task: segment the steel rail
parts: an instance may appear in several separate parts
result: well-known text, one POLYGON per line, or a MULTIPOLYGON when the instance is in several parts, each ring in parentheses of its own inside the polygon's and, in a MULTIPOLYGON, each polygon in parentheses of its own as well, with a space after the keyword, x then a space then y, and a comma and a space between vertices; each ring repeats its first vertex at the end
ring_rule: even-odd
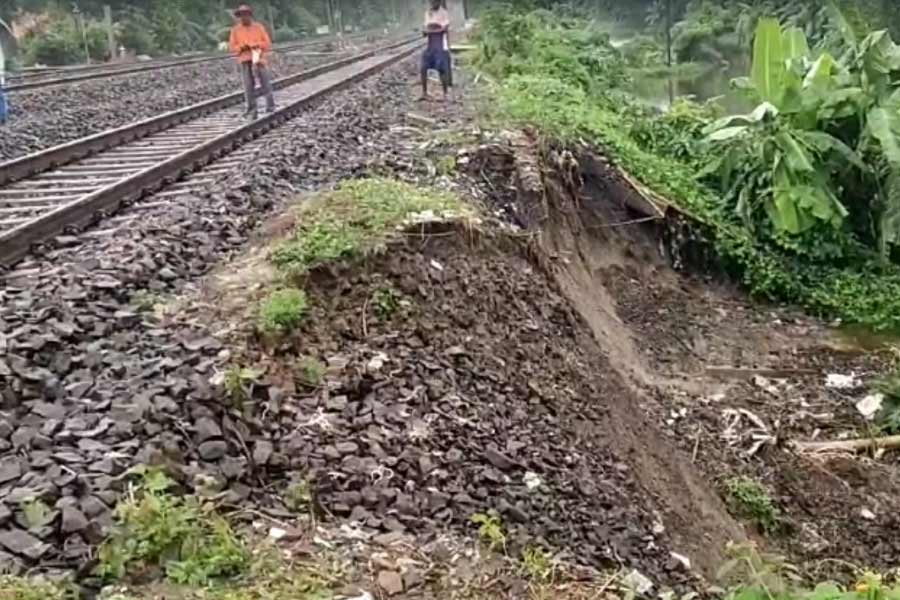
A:
MULTIPOLYGON (((91 70, 91 72, 68 76, 58 77, 52 77, 56 72, 47 74, 50 78, 37 81, 30 80, 45 75, 36 73, 23 77, 12 77, 8 80, 6 88, 8 93, 25 91, 54 86, 157 70, 180 67, 209 62, 213 62, 228 59, 234 57, 229 52, 224 54, 208 55, 183 59, 177 59, 154 61, 127 66, 98 65, 77 67, 76 69, 91 70), (25 79, 21 83, 17 83, 16 79, 25 79)), ((341 40, 336 35, 326 38, 273 47, 273 53, 290 53, 301 49, 319 46, 341 40)), ((368 36, 371 32, 363 32, 347 36, 341 39, 355 39, 368 36)))
MULTIPOLYGON (((0 232, 0 264, 9 267, 29 253, 33 246, 73 228, 81 228, 115 211, 122 205, 135 200, 221 157, 291 118, 309 104, 404 58, 421 46, 421 38, 417 36, 325 65, 278 81, 280 89, 296 85, 298 95, 282 108, 261 118, 233 127, 234 116, 208 113, 233 103, 241 94, 231 95, 179 111, 178 119, 173 121, 172 113, 59 147, 21 159, 33 166, 42 165, 44 170, 57 163, 44 161, 39 155, 49 154, 64 162, 96 153, 100 148, 109 150, 84 161, 83 165, 66 166, 62 171, 18 182, 20 189, 11 191, 0 189, 0 203, 13 207, 4 211, 12 213, 34 211, 40 214, 23 219, 3 219, 0 212, 0 225, 8 224, 12 227, 0 232), (116 157, 117 149, 140 132, 145 136, 158 129, 148 129, 153 122, 171 127, 192 118, 209 119, 186 137, 182 135, 176 138, 179 144, 156 146, 150 143, 122 149, 116 157), (138 170, 124 171, 117 169, 106 178, 102 166, 87 162, 133 160, 136 155, 144 156, 144 163, 135 163, 138 170), (96 170, 86 182, 84 172, 71 172, 72 168, 86 169, 96 165, 96 170)), ((6 165, 0 165, 0 173, 5 175, 6 165)))

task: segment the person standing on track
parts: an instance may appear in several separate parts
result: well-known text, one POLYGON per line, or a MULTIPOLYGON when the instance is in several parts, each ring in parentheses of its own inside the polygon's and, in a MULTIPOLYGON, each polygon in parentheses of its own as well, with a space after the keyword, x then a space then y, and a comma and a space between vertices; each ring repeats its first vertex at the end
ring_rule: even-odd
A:
POLYGON ((242 4, 233 12, 238 21, 231 31, 229 44, 231 52, 235 54, 240 65, 247 104, 246 116, 251 119, 257 119, 256 77, 259 83, 266 100, 266 112, 271 114, 275 109, 275 104, 270 73, 267 66, 267 54, 271 52, 272 46, 271 38, 263 25, 254 20, 252 8, 248 5, 242 4))
POLYGON ((439 74, 441 81, 445 100, 446 100, 450 83, 451 69, 449 42, 449 28, 450 22, 448 10, 443 7, 443 0, 431 0, 430 7, 426 12, 424 34, 428 38, 427 46, 422 58, 421 72, 422 92, 422 100, 428 99, 428 80, 429 70, 436 70, 439 74))

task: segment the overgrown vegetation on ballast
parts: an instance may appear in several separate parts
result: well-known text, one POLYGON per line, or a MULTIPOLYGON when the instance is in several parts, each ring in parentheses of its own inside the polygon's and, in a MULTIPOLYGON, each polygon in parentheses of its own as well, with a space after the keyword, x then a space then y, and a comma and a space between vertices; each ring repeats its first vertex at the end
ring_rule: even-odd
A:
POLYGON ((800 304, 816 314, 878 329, 900 329, 900 268, 897 264, 900 233, 900 49, 886 32, 860 32, 832 5, 826 13, 816 12, 817 43, 811 44, 801 28, 765 18, 755 25, 753 66, 747 78, 735 82, 758 107, 749 114, 722 119, 715 105, 681 102, 678 111, 663 113, 647 108, 623 91, 628 81, 624 58, 601 36, 591 35, 588 22, 543 11, 522 13, 509 6, 489 13, 481 21, 477 64, 497 81, 495 115, 508 123, 529 125, 562 142, 584 140, 599 145, 633 176, 706 227, 725 268, 741 278, 752 292, 770 299, 800 304))
POLYGON ((397 180, 382 178, 371 178, 345 182, 333 191, 320 194, 303 202, 297 210, 297 223, 293 234, 272 252, 271 259, 276 266, 290 274, 301 275, 314 268, 333 262, 360 257, 381 247, 400 229, 421 222, 443 218, 454 219, 465 219, 474 217, 473 210, 451 194, 422 188, 397 180))

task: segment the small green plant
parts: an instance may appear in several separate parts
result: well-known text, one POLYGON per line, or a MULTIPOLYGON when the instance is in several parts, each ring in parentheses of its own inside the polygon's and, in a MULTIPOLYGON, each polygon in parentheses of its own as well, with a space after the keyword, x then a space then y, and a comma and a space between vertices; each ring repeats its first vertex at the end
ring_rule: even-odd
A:
POLYGON ((549 583, 554 579, 555 569, 552 559, 544 550, 538 547, 527 547, 522 554, 522 568, 525 574, 531 581, 539 583, 549 583))
POLYGON ((133 294, 130 301, 132 307, 139 312, 152 312, 159 305, 164 303, 167 299, 163 295, 145 290, 139 290, 133 294))
POLYGON ((748 477, 742 476, 732 478, 726 481, 725 485, 728 496, 729 505, 742 517, 753 521, 763 533, 770 535, 778 532, 782 526, 780 511, 777 507, 764 487, 757 481, 748 477))
POLYGON ((261 306, 259 314, 259 329, 267 334, 283 334, 295 329, 302 321, 308 309, 306 294, 301 290, 291 288, 274 291, 261 306))
POLYGON ((882 407, 876 416, 877 425, 881 433, 889 435, 895 435, 900 434, 900 370, 895 370, 874 383, 874 390, 884 396, 882 407))
POLYGON ((297 513, 304 513, 309 511, 312 505, 313 499, 312 489, 308 480, 304 478, 298 478, 291 482, 286 491, 284 499, 286 504, 289 509, 297 513))
POLYGON ((500 517, 496 513, 493 512, 489 513, 477 513, 471 516, 470 521, 479 526, 478 530, 478 534, 481 540, 493 551, 505 551, 506 547, 506 537, 500 517))
POLYGON ((375 291, 372 300, 376 315, 381 320, 388 320, 398 311, 401 305, 401 298, 399 293, 392 286, 383 286, 375 291))
POLYGON ((314 357, 303 357, 298 361, 299 377, 302 383, 312 388, 318 388, 324 379, 327 371, 326 365, 314 357))
POLYGON ((881 576, 873 573, 864 573, 855 585, 849 588, 830 582, 821 582, 809 590, 798 568, 779 556, 761 553, 752 545, 732 545, 727 549, 731 559, 719 570, 718 578, 728 586, 724 600, 895 600, 900 597, 900 587, 885 585, 881 576))
POLYGON ((226 395, 235 407, 240 407, 250 398, 250 386, 261 376, 260 372, 251 368, 234 365, 227 370, 224 377, 224 387, 226 395))
POLYGON ((76 590, 70 586, 63 584, 50 583, 36 578, 24 578, 0 575, 0 599, 7 600, 73 600, 77 597, 76 590))
POLYGON ((227 521, 216 513, 214 507, 203 503, 195 496, 180 497, 170 492, 175 483, 159 470, 138 469, 134 473, 141 476, 137 484, 131 488, 127 498, 118 505, 115 512, 117 527, 111 536, 100 548, 98 574, 107 580, 112 581, 160 568, 173 583, 185 585, 206 585, 216 579, 237 575, 249 566, 250 554, 235 534, 227 521))

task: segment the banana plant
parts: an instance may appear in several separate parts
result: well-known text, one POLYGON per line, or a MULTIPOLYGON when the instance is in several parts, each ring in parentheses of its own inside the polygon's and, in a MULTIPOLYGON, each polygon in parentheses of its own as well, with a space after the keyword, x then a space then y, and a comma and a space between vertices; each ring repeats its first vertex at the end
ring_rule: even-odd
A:
POLYGON ((776 229, 792 234, 802 233, 822 221, 839 227, 849 213, 836 194, 833 176, 841 162, 848 162, 857 168, 866 169, 855 151, 838 138, 818 129, 816 116, 835 75, 834 60, 825 54, 812 61, 804 32, 796 28, 783 29, 776 19, 760 19, 756 29, 751 76, 738 83, 761 102, 751 114, 725 117, 711 124, 706 133, 708 141, 717 146, 719 159, 703 171, 702 176, 717 173, 727 198, 734 199, 735 211, 752 228, 757 210, 761 206, 776 229))

